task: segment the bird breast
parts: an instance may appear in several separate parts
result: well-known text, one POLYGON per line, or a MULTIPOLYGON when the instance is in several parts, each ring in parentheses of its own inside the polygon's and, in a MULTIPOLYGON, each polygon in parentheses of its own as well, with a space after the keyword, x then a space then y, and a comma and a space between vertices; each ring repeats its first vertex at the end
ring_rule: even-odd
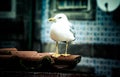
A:
POLYGON ((75 39, 73 34, 70 30, 70 27, 63 24, 59 25, 60 24, 54 24, 51 26, 50 35, 50 36, 53 40, 58 41, 71 41, 75 39))

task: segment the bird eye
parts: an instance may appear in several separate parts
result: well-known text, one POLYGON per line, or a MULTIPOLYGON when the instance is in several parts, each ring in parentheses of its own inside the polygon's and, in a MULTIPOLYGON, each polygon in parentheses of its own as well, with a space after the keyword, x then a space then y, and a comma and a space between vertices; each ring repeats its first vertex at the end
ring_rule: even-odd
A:
POLYGON ((61 19, 63 17, 58 17, 58 19, 61 19))

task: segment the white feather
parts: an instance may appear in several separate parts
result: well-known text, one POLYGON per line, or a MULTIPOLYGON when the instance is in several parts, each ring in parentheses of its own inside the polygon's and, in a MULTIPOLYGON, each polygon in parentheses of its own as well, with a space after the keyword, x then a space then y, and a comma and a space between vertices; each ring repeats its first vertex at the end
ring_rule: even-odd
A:
POLYGON ((58 41, 71 41, 75 39, 74 35, 71 31, 71 23, 69 22, 67 17, 65 16, 67 15, 62 14, 58 14, 54 17, 55 21, 55 22, 52 23, 50 30, 50 36, 53 40, 58 41))

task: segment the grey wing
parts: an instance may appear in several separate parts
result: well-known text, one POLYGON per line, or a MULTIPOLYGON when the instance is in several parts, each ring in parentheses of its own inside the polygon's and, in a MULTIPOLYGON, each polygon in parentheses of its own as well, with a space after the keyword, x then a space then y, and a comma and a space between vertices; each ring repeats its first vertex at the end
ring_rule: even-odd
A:
MULTIPOLYGON (((70 32, 73 33, 73 34, 75 38, 75 31, 73 26, 70 22, 69 27, 70 25, 70 32)), ((61 41, 64 43, 66 43, 66 41, 61 41)))
POLYGON ((70 22, 70 30, 73 34, 75 38, 75 30, 72 24, 70 22))

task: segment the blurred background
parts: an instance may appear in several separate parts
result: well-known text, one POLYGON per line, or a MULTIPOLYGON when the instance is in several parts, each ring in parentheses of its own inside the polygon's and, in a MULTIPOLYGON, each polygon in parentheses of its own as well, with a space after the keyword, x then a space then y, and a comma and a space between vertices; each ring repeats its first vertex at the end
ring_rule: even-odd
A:
MULTIPOLYGON (((112 77, 114 74, 118 74, 120 71, 120 53, 119 55, 120 49, 120 0, 0 0, 0 48, 13 47, 17 48, 19 50, 35 50, 39 52, 54 52, 55 50, 55 41, 52 40, 49 35, 50 27, 51 23, 48 22, 48 18, 53 17, 55 14, 60 13, 65 13, 67 16, 69 20, 73 25, 75 33, 76 40, 71 44, 69 44, 68 53, 73 54, 77 54, 82 56, 81 62, 77 65, 81 66, 90 67, 94 69, 94 73, 98 76, 112 77)), ((65 46, 64 42, 59 44, 59 49, 61 53, 65 51, 65 46)))

